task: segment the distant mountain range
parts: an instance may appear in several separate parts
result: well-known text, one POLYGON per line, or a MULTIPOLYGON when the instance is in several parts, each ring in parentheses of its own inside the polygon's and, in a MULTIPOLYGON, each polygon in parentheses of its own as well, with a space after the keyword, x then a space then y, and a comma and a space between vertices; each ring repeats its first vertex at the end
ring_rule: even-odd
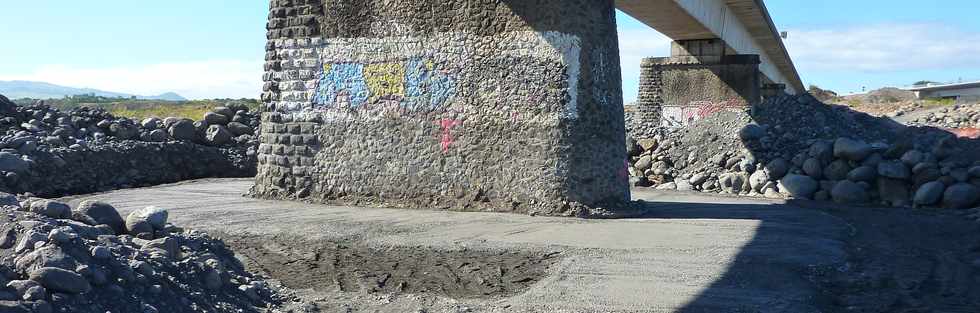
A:
POLYGON ((155 96, 145 96, 114 92, 105 91, 88 88, 76 88, 57 85, 43 82, 21 81, 0 81, 0 93, 10 99, 30 98, 37 99, 59 99, 68 96, 87 94, 93 94, 96 96, 130 98, 134 96, 138 99, 153 100, 176 101, 186 101, 187 99, 173 92, 169 92, 155 96))

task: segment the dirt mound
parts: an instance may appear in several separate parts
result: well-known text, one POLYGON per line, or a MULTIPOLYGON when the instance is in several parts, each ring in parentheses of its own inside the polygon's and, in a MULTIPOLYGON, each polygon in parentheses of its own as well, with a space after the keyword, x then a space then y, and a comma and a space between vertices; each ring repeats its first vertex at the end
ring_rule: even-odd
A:
POLYGON ((224 244, 201 232, 183 230, 166 222, 168 213, 163 209, 149 208, 135 212, 123 220, 111 205, 97 202, 85 202, 73 209, 62 203, 35 198, 19 200, 11 195, 0 195, 1 210, 6 218, 0 229, 0 311, 7 312, 261 312, 280 302, 278 294, 262 280, 248 273, 224 244))
POLYGON ((888 103, 909 102, 916 99, 915 92, 904 90, 892 87, 886 87, 863 94, 852 95, 844 97, 845 101, 856 101, 862 103, 871 103, 875 104, 884 103, 888 103))

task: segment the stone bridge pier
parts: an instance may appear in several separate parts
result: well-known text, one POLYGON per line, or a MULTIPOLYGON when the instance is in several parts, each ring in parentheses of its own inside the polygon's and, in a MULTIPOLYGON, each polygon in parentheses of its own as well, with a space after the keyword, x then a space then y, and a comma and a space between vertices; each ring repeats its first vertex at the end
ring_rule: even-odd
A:
MULTIPOLYGON (((672 128, 685 127, 694 122, 711 114, 726 110, 741 110, 759 103, 763 99, 762 76, 759 71, 760 59, 758 55, 748 54, 733 54, 722 39, 706 39, 702 40, 685 40, 672 42, 671 57, 646 58, 642 60, 641 67, 640 87, 636 111, 633 118, 639 123, 672 128)), ((767 97, 778 93, 777 87, 769 87, 765 91, 767 97)))
POLYGON ((619 57, 613 0, 271 0, 263 97, 268 109, 263 116, 258 176, 251 193, 264 198, 373 203, 391 206, 571 215, 581 208, 622 204, 629 199, 619 57))

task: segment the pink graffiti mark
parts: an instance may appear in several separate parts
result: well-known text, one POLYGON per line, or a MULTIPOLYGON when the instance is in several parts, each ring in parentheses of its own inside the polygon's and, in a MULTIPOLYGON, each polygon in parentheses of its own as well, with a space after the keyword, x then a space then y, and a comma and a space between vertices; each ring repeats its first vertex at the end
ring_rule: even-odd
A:
POLYGON ((706 101, 696 101, 690 103, 690 109, 684 110, 684 119, 690 122, 697 121, 708 117, 714 114, 731 109, 746 107, 747 105, 742 99, 730 99, 718 102, 706 101))
POLYGON ((454 139, 451 133, 451 129, 462 124, 462 121, 457 120, 453 119, 443 119, 439 121, 442 130, 441 139, 441 146, 443 153, 448 153, 450 146, 454 143, 454 139))

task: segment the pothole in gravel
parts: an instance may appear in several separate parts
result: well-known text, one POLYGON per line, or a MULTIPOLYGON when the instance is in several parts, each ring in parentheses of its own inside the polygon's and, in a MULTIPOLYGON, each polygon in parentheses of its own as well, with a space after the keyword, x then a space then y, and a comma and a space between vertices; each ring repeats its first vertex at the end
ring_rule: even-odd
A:
POLYGON ((547 269, 560 259, 559 252, 538 252, 495 250, 438 250, 426 247, 399 247, 375 248, 356 243, 325 240, 312 241, 296 237, 279 235, 275 236, 221 235, 222 239, 236 251, 248 268, 278 280, 287 287, 294 289, 312 289, 324 291, 439 295, 457 299, 491 298, 518 294, 547 275, 547 269))

